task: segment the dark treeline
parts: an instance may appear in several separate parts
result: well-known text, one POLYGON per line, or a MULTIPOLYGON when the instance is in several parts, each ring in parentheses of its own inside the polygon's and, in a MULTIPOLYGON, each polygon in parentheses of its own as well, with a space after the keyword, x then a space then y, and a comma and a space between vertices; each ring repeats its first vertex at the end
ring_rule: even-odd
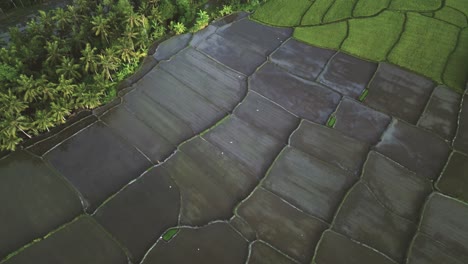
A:
POLYGON ((19 8, 23 7, 27 7, 32 5, 36 5, 48 1, 46 0, 3 0, 1 1, 0 2, 0 9, 2 9, 4 13, 5 12, 11 9, 19 8))
MULTIPOLYGON (((21 31, 17 28, 11 28, 9 32, 11 40, 7 46, 0 49, 0 150, 14 150, 21 141, 48 130, 55 125, 65 122, 67 116, 82 109, 94 108, 114 98, 116 94, 115 85, 135 71, 151 44, 167 34, 179 34, 189 31, 196 31, 206 26, 211 19, 228 14, 236 10, 256 6, 260 1, 251 0, 244 2, 237 0, 218 1, 218 7, 208 12, 201 9, 208 1, 198 0, 74 0, 72 5, 45 12, 40 10, 37 17, 27 22, 26 30, 21 31)), ((23 4, 34 3, 34 0, 22 0, 23 4)), ((15 0, 16 6, 21 0, 15 0)))

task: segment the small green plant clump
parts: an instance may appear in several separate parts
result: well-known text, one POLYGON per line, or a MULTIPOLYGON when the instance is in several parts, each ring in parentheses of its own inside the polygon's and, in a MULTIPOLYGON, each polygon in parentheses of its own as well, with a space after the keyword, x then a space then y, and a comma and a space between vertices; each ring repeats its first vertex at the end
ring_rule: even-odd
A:
POLYGON ((334 115, 332 115, 328 120, 326 125, 331 128, 334 128, 336 124, 337 120, 336 116, 334 115))
POLYGON ((197 17, 196 22, 194 27, 194 31, 196 31, 200 30, 204 28, 209 25, 210 19, 210 15, 205 11, 201 10, 197 13, 197 17))
POLYGON ((179 35, 185 33, 187 30, 186 25, 181 22, 177 22, 171 21, 169 28, 177 35, 179 35))
POLYGON ((168 230, 163 234, 163 236, 162 237, 165 242, 169 242, 179 231, 179 229, 177 228, 172 228, 168 230))
POLYGON ((68 116, 81 110, 94 108, 113 99, 116 95, 116 87, 118 83, 136 71, 152 43, 168 34, 180 34, 201 29, 207 26, 211 19, 215 19, 241 9, 253 9, 261 1, 229 0, 223 1, 224 6, 209 6, 209 11, 203 10, 208 0, 74 0, 73 4, 45 12, 40 10, 38 15, 29 21, 23 31, 16 27, 10 29, 9 34, 11 39, 7 46, 0 48, 0 150, 14 150, 23 140, 48 131, 53 127, 66 121, 68 116))

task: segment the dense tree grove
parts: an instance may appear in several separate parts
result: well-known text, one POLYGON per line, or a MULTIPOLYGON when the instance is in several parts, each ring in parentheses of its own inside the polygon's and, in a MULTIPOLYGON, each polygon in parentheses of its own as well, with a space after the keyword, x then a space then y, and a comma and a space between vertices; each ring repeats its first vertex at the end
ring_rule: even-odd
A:
POLYGON ((46 1, 44 0, 4 0, 0 1, 0 9, 4 11, 4 12, 10 9, 18 8, 20 7, 24 7, 36 4, 39 4, 46 1))
MULTIPOLYGON (((117 83, 135 71, 150 45, 156 40, 169 33, 179 34, 189 30, 197 30, 206 26, 211 18, 228 14, 234 10, 260 3, 252 0, 242 3, 238 0, 224 1, 219 8, 208 13, 200 8, 208 1, 196 0, 74 0, 72 5, 45 12, 40 10, 38 16, 28 22, 25 30, 21 31, 17 28, 10 28, 11 41, 8 46, 0 49, 0 150, 14 150, 19 143, 25 139, 46 131, 56 125, 64 122, 69 115, 83 109, 94 108, 112 99, 116 94, 115 87, 117 83)), ((22 0, 29 3, 35 0, 22 0)))

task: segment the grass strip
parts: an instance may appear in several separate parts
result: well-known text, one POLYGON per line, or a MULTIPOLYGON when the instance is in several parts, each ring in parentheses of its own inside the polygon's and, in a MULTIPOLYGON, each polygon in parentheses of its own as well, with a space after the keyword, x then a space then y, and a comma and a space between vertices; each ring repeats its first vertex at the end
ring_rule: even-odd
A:
POLYGON ((353 17, 352 16, 353 10, 355 4, 356 4, 357 0, 335 0, 334 4, 332 6, 325 15, 323 19, 323 23, 328 23, 345 19, 353 17))
POLYGON ((459 41, 458 45, 455 51, 451 55, 449 59, 443 75, 444 83, 448 86, 454 89, 459 92, 463 92, 464 91, 468 73, 468 28, 465 28, 460 34, 459 41))
POLYGON ((468 24, 466 16, 460 11, 451 7, 447 6, 445 6, 445 7, 435 13, 434 17, 441 20, 445 21, 458 26, 463 27, 461 28, 468 26, 468 24))
POLYGON ((390 1, 391 0, 359 0, 355 7, 353 14, 354 17, 359 17, 372 16, 378 13, 383 10, 389 5, 390 1))
POLYGON ((295 26, 300 24, 303 15, 312 2, 309 0, 296 0, 292 1, 288 0, 270 0, 256 10, 252 17, 254 19, 264 23, 279 26, 295 26))
POLYGON ((338 22, 340 23, 335 23, 318 26, 296 28, 294 32, 294 37, 299 40, 312 45, 325 48, 333 49, 337 50, 340 46, 346 36, 347 32, 347 26, 346 22, 338 22))
POLYGON ((458 37, 458 28, 450 24, 415 13, 408 13, 405 30, 402 35, 399 41, 388 56, 388 60, 392 63, 396 64, 424 75, 433 79, 440 83, 442 82, 441 76, 444 70, 447 59, 454 49, 456 45, 458 37))
POLYGON ((454 8, 463 13, 468 17, 468 1, 464 0, 446 0, 446 6, 450 6, 450 7, 454 8))
POLYGON ((442 4, 442 0, 392 0, 392 1, 389 8, 391 9, 398 10, 402 10, 407 11, 405 10, 414 11, 433 11, 439 8, 442 4))
POLYGON ((306 14, 305 14, 301 23, 303 25, 317 25, 321 24, 322 18, 333 3, 333 1, 331 0, 316 0, 306 14))
POLYGON ((350 29, 349 36, 342 45, 341 49, 353 55, 377 61, 381 61, 385 60, 387 55, 398 39, 400 34, 402 31, 405 17, 401 12, 386 11, 375 17, 360 19, 353 19, 349 20, 350 29))

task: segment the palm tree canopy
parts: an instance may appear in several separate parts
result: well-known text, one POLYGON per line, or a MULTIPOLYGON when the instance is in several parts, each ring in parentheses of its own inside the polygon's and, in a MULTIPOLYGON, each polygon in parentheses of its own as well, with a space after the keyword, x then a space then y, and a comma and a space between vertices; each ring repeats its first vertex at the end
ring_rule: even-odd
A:
POLYGON ((57 74, 64 75, 66 79, 67 78, 72 79, 78 79, 81 77, 81 73, 79 72, 80 68, 81 68, 79 64, 75 64, 75 62, 73 58, 67 57, 62 57, 62 62, 60 66, 56 71, 57 74))

